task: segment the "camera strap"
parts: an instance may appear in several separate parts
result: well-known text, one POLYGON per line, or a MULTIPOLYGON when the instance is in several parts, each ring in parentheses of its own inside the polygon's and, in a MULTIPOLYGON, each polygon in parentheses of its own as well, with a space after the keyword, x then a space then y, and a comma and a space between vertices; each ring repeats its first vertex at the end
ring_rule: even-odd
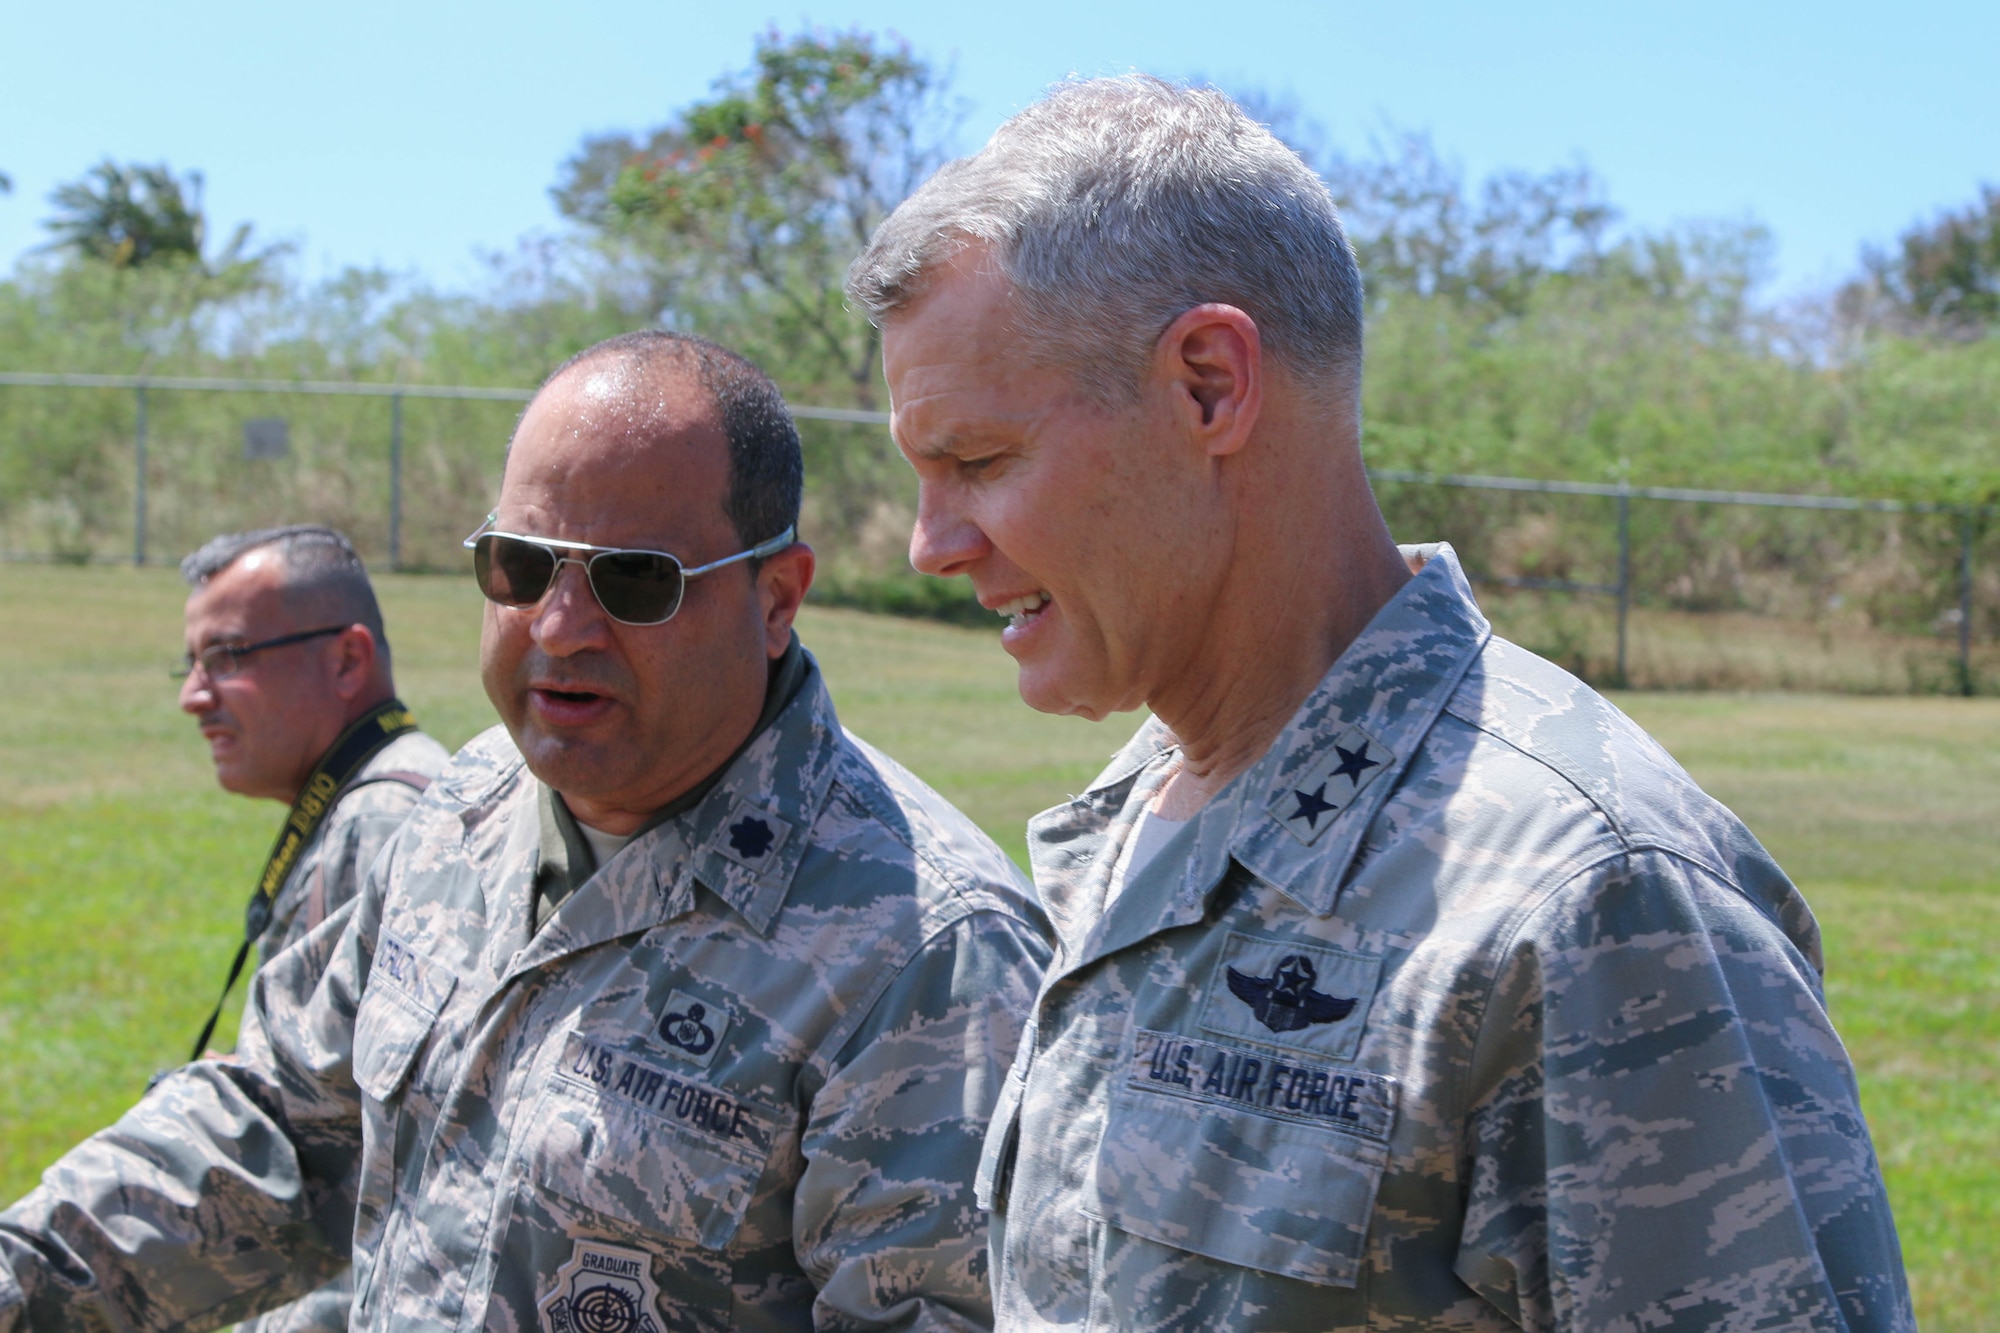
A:
MULTIPOLYGON (((222 993, 194 1045, 190 1060, 201 1059, 231 990, 243 971, 249 952, 271 923, 275 902, 302 853, 347 784, 382 749, 397 738, 418 729, 414 716, 401 701, 393 698, 366 713, 343 732, 317 764, 290 808, 246 907, 244 937, 231 964, 222 993)), ((421 783, 407 781, 415 775, 385 775, 421 788, 421 783)))

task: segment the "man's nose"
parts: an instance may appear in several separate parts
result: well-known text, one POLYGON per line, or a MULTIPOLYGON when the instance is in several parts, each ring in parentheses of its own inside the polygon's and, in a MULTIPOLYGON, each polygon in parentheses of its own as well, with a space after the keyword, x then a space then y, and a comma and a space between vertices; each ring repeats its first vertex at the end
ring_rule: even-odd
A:
POLYGON ((178 693, 178 706, 184 712, 197 716, 213 710, 216 702, 214 691, 205 671, 198 666, 182 679, 178 693))
POLYGON ((550 587, 534 610, 530 630, 535 644, 551 656, 561 657, 603 646, 609 634, 609 620, 591 588, 586 570, 580 561, 564 560, 558 566, 550 587))
POLYGON ((957 509, 937 487, 920 485, 918 511, 911 538, 909 556, 911 565, 921 573, 946 577, 969 572, 972 565, 992 549, 991 544, 977 524, 957 509))

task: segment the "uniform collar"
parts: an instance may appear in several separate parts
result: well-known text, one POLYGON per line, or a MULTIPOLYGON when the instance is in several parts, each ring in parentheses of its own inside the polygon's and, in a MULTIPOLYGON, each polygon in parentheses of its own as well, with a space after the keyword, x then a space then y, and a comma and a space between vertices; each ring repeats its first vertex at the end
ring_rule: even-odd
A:
POLYGON ((1215 797, 1120 895, 1100 921, 1092 908, 1142 797, 1158 784, 1174 740, 1157 717, 1145 723, 1084 795, 1031 821, 1030 846, 1039 890, 1059 931, 1071 920, 1088 941, 1064 935, 1072 967, 1172 926, 1198 920, 1234 862, 1316 915, 1329 915, 1365 831, 1491 633, 1449 544, 1402 548, 1421 567, 1338 658, 1262 758, 1215 797))
POLYGON ((815 659, 795 644, 801 664, 794 693, 769 724, 741 750, 698 804, 669 822, 691 854, 682 860, 675 886, 678 895, 698 879, 762 933, 767 933, 786 896, 808 844, 811 828, 832 784, 843 733, 815 659))
MULTIPOLYGON (((659 813, 609 862, 584 874, 538 932, 532 925, 533 903, 526 903, 525 946, 510 968, 520 972, 561 955, 658 925, 692 909, 697 880, 719 896, 761 934, 767 934, 790 889, 814 821, 832 781, 842 733, 815 661, 795 640, 787 655, 794 666, 774 672, 773 693, 790 688, 762 726, 726 766, 692 794, 659 813)), ((564 873, 591 862, 580 837, 560 840, 564 873)), ((537 876, 549 873, 552 845, 538 846, 525 827, 521 835, 537 876)), ((540 832, 541 814, 533 795, 520 814, 523 824, 540 832)))

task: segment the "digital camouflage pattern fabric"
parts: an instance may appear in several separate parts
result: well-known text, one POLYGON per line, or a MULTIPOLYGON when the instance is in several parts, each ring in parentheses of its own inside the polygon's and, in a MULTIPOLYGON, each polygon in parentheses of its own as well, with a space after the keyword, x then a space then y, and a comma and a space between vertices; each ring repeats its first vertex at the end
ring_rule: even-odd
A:
POLYGON ((1914 1326, 1896 1236, 1847 1059, 1825 1012, 1817 928, 1802 898, 1747 830, 1616 709, 1566 672, 1491 635, 1449 547, 1406 551, 1426 565, 1336 662, 1266 756, 1192 820, 1107 903, 1111 866, 1174 756, 1161 724, 1148 722, 1087 794, 1032 821, 1030 854, 1059 943, 989 1137, 978 1189, 993 1218, 997 1325, 1006 1329, 1333 1330, 1902 1330, 1914 1326))
POLYGON ((985 1233, 971 1190, 981 1139, 1048 949, 1018 870, 962 816, 896 764, 842 732, 815 668, 790 706, 737 757, 701 804, 632 841, 531 932, 530 882, 537 863, 536 784, 504 733, 490 732, 459 753, 376 864, 360 898, 257 976, 241 1064, 206 1061, 174 1076, 118 1124, 64 1157, 26 1199, 0 1216, 0 1331, 213 1326, 291 1296, 344 1257, 344 1219, 352 1217, 356 1330, 485 1328, 517 1333, 657 1333, 690 1329, 970 1329, 989 1323, 985 1233))
MULTIPOLYGON (((375 857, 406 818, 422 793, 408 778, 433 779, 451 759, 448 751, 430 736, 415 731, 396 738, 371 757, 339 796, 276 894, 268 926, 257 942, 257 968, 262 968, 354 897, 375 857)), ((352 1273, 345 1271, 294 1302, 245 1322, 238 1333, 346 1333, 352 1292, 352 1273)))
POLYGON ((440 743, 420 731, 399 736, 372 756, 340 795, 273 900, 271 922, 257 942, 257 967, 266 966, 355 895, 375 856, 407 816, 421 794, 421 786, 402 779, 403 774, 429 781, 443 770, 451 755, 440 743))

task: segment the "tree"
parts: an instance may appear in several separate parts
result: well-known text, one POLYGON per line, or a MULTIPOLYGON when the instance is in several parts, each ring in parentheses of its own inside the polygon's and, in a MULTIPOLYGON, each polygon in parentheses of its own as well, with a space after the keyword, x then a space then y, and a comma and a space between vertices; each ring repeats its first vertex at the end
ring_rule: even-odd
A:
POLYGON ((1886 325, 1896 331, 1940 334, 1954 338, 1980 337, 2000 322, 2000 188, 1985 185, 1977 201, 1906 230, 1893 251, 1864 251, 1864 276, 1843 290, 1840 303, 1851 318, 1865 325, 1886 325))
POLYGON ((621 134, 590 139, 566 165, 553 192, 559 211, 582 226, 614 268, 637 279, 652 316, 710 327, 763 359, 790 389, 840 393, 862 408, 875 406, 880 337, 868 321, 846 308, 841 288, 845 268, 883 218, 940 163, 962 113, 947 93, 948 78, 898 42, 880 42, 867 32, 779 34, 772 30, 758 40, 751 68, 718 81, 713 98, 695 103, 640 140, 621 134))
POLYGON ((58 212, 44 224, 56 236, 48 248, 63 249, 119 269, 178 263, 190 264, 213 276, 249 276, 277 253, 275 247, 252 255, 247 249, 251 226, 239 226, 226 246, 210 260, 202 255, 207 223, 201 205, 203 178, 199 172, 189 172, 184 183, 165 164, 121 166, 107 159, 77 181, 59 186, 49 197, 58 212))

